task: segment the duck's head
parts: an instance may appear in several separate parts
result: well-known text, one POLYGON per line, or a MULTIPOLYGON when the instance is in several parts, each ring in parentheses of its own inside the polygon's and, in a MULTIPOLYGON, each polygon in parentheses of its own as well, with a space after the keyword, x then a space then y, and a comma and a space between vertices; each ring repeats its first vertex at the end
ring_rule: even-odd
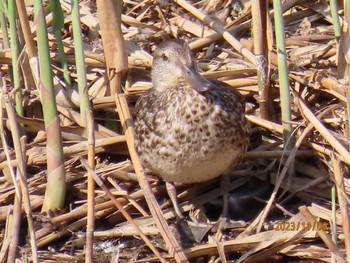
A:
POLYGON ((181 82, 185 82, 191 86, 194 89, 200 92, 206 91, 209 87, 209 81, 201 76, 198 72, 197 64, 188 45, 185 41, 177 39, 170 39, 159 44, 154 53, 154 56, 152 70, 152 81, 156 89, 176 88, 181 82))

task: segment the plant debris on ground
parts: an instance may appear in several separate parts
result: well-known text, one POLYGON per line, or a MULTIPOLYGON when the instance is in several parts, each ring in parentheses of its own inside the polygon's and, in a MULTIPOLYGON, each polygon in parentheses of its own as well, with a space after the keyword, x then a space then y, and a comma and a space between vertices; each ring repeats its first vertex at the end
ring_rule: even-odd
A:
MULTIPOLYGON (((128 56, 128 72, 124 75, 121 87, 133 115, 135 102, 142 93, 151 87, 150 73, 153 52, 158 43, 170 38, 181 38, 188 42, 204 76, 222 81, 239 90, 246 102, 246 115, 251 127, 250 147, 243 162, 231 175, 229 203, 230 215, 226 221, 219 220, 222 207, 220 179, 195 185, 179 185, 177 189, 180 204, 187 216, 187 222, 177 220, 163 182, 156 177, 146 176, 172 234, 181 246, 181 250, 191 262, 308 262, 345 262, 350 256, 347 244, 349 237, 348 221, 349 165, 348 87, 349 35, 348 29, 339 37, 335 37, 334 24, 329 1, 284 1, 282 5, 288 74, 291 102, 292 147, 287 150, 281 112, 280 82, 278 74, 278 50, 274 39, 273 4, 269 3, 267 25, 262 37, 267 44, 261 65, 253 63, 249 53, 254 54, 254 37, 252 29, 252 1, 235 1, 221 0, 195 1, 129 0, 123 2, 121 27, 128 56), (264 79, 266 90, 262 91, 258 72, 268 72, 264 79), (236 47, 229 43, 227 35, 237 40, 236 47), (187 5, 200 13, 192 13, 187 5)), ((83 262, 85 258, 88 182, 87 170, 83 163, 88 154, 87 133, 79 118, 79 95, 75 84, 69 85, 63 83, 51 20, 46 16, 56 92, 56 102, 61 124, 67 187, 64 209, 41 213, 45 193, 47 169, 46 136, 40 92, 31 81, 28 57, 23 53, 18 63, 25 88, 22 92, 23 116, 15 115, 26 135, 26 174, 39 258, 39 262, 83 262)), ((80 8, 89 96, 93 108, 95 124, 95 172, 109 191, 123 207, 159 252, 165 262, 175 262, 174 251, 170 251, 148 206, 130 157, 116 105, 115 95, 111 95, 106 84, 108 78, 95 1, 80 1, 80 8)), ((95 224, 93 244, 93 262, 157 262, 161 260, 140 237, 134 226, 128 221, 103 188, 95 186, 95 224)), ((7 262, 10 219, 14 209, 16 189, 12 175, 18 164, 15 157, 10 124, 4 102, 8 95, 12 101, 16 92, 11 84, 11 49, 5 49, 0 42, 2 133, 7 144, 2 146, 0 153, 0 262, 7 262), (4 91, 4 85, 10 91, 7 95, 4 91)), ((70 1, 60 1, 64 17, 63 41, 71 78, 76 83, 74 41, 72 37, 70 1)), ((31 259, 32 253, 25 214, 23 208, 21 228, 17 229, 19 238, 17 258, 21 262, 31 259)), ((344 26, 348 21, 343 7, 338 0, 338 18, 344 26)), ((33 6, 27 2, 27 14, 32 20, 33 6)), ((35 32, 35 22, 31 23, 31 31, 35 32)), ((258 54, 253 59, 262 59, 258 54)))

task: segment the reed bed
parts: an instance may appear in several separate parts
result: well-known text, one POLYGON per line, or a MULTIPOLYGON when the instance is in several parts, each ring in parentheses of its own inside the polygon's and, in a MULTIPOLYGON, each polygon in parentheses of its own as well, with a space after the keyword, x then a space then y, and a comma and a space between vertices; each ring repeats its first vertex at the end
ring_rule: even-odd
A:
POLYGON ((1 116, 0 181, 0 262, 131 262, 350 262, 349 194, 350 190, 349 171, 350 160, 348 83, 349 65, 349 19, 347 1, 320 1, 291 0, 285 1, 213 1, 159 1, 155 0, 101 1, 53 1, 43 4, 37 0, 34 5, 17 0, 16 5, 0 6, 0 112, 1 116), (151 88, 150 73, 153 52, 158 43, 168 38, 182 38, 188 42, 204 76, 222 81, 239 90, 246 100, 246 115, 251 127, 250 147, 243 162, 231 175, 230 216, 227 220, 217 221, 222 208, 220 179, 195 185, 178 186, 179 201, 193 228, 193 236, 183 232, 183 222, 177 220, 163 182, 154 176, 146 176, 134 148, 132 120, 135 102, 142 93, 151 88), (276 42, 275 27, 279 33, 276 42))

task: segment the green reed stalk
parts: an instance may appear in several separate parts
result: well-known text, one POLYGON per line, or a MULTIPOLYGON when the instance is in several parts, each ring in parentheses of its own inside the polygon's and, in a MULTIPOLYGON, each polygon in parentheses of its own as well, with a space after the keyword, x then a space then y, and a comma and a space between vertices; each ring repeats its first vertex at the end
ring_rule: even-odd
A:
POLYGON ((65 180, 65 172, 60 124, 57 112, 51 65, 48 42, 47 29, 45 18, 43 5, 41 0, 34 0, 34 14, 37 25, 37 39, 39 63, 39 70, 40 74, 38 84, 41 96, 47 140, 47 182, 44 202, 42 210, 47 211, 51 209, 62 208, 64 204, 65 192, 66 185, 65 180))
POLYGON ((9 1, 8 4, 8 16, 10 28, 11 43, 11 47, 12 63, 13 87, 16 89, 15 102, 16 113, 23 117, 22 96, 22 87, 20 87, 19 69, 17 61, 20 53, 20 49, 21 49, 18 41, 16 21, 16 5, 15 1, 9 1))
POLYGON ((79 9, 79 0, 72 0, 71 4, 72 6, 72 16, 73 36, 74 40, 75 54, 77 73, 77 79, 80 98, 80 111, 81 121, 82 125, 86 126, 86 110, 89 109, 89 101, 87 85, 86 72, 86 68, 84 58, 84 53, 82 37, 79 9))
POLYGON ((59 58, 63 72, 63 76, 66 83, 70 85, 71 85, 71 78, 70 78, 68 65, 64 50, 64 47, 62 39, 61 30, 63 28, 64 24, 64 17, 63 13, 62 8, 59 1, 51 0, 50 1, 50 6, 52 10, 53 18, 53 23, 52 25, 54 33, 55 34, 59 58))
POLYGON ((286 150, 290 150, 293 148, 292 131, 292 125, 290 124, 291 118, 291 103, 287 64, 286 51, 284 39, 284 24, 283 17, 280 0, 273 0, 274 15, 274 19, 276 38, 277 53, 278 63, 278 71, 280 90, 280 95, 282 115, 282 125, 283 129, 284 149, 286 150))
POLYGON ((338 9, 337 0, 330 0, 330 5, 332 21, 333 21, 334 34, 336 38, 340 37, 341 33, 340 18, 339 20, 338 9))

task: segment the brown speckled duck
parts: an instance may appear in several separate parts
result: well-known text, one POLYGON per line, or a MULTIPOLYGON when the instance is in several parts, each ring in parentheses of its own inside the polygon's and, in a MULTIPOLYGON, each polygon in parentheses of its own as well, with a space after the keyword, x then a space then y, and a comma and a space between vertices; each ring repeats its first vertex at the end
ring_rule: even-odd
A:
POLYGON ((244 113, 244 103, 239 92, 226 84, 204 78, 198 73, 197 64, 186 42, 176 39, 172 39, 161 43, 155 51, 152 72, 153 88, 143 94, 136 105, 135 133, 136 137, 135 147, 143 165, 147 170, 157 175, 167 182, 167 189, 177 214, 181 217, 182 215, 177 205, 175 189, 172 183, 192 183, 208 181, 225 173, 241 162, 248 145, 248 130, 244 113))

